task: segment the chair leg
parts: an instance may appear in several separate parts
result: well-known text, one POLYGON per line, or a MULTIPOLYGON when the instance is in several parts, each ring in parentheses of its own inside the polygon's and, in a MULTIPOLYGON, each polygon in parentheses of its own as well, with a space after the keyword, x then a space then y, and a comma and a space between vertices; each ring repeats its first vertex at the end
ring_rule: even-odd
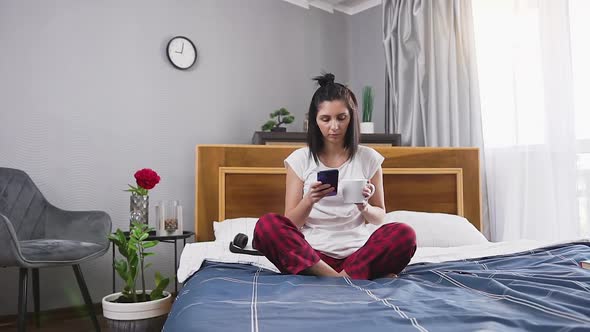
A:
POLYGON ((36 327, 40 329, 40 298, 39 277, 39 270, 38 268, 34 268, 32 269, 33 289, 34 305, 35 319, 36 327))
POLYGON ((19 273, 19 287, 18 310, 19 310, 18 317, 18 332, 25 332, 26 328, 27 302, 27 298, 28 268, 20 268, 19 273))
POLYGON ((101 332, 100 326, 98 322, 92 301, 90 296, 79 265, 72 265, 73 269, 75 273, 77 281, 79 286, 86 305, 89 311, 96 332, 101 332))

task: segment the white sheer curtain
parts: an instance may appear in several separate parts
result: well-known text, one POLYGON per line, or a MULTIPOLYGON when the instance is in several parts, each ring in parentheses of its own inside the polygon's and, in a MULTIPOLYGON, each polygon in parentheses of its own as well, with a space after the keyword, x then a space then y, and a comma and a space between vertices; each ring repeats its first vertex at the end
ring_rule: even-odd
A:
POLYGON ((544 240, 563 240, 589 236, 590 144, 590 64, 590 46, 588 34, 590 30, 590 0, 473 0, 473 15, 478 66, 485 153, 485 161, 490 219, 489 230, 492 241, 500 241, 524 238, 544 240))

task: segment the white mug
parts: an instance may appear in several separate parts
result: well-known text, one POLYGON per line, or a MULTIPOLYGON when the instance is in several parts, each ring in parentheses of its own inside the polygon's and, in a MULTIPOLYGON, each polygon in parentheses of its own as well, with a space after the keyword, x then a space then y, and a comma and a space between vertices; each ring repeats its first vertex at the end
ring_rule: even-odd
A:
POLYGON ((365 179, 346 179, 341 181, 340 185, 339 185, 343 195, 344 203, 363 203, 374 194, 375 190, 375 186, 369 182, 365 179), (370 185, 371 191, 369 197, 365 198, 363 194, 363 191, 366 185, 370 185))

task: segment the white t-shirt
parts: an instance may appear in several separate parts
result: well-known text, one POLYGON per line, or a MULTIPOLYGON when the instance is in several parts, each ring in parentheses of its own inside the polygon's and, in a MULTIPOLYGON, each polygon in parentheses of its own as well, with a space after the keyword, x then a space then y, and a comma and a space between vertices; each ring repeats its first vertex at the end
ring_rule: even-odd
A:
MULTIPOLYGON (((365 224, 364 219, 355 204, 344 203, 342 193, 340 189, 335 196, 326 196, 315 203, 305 224, 301 230, 307 242, 315 249, 331 257, 341 259, 347 257, 363 246, 376 227, 370 224, 365 224)), ((353 159, 347 161, 339 167, 339 182, 345 179, 357 179, 361 178, 370 179, 374 176, 385 158, 372 148, 360 145, 353 159)), ((317 181, 317 172, 322 170, 333 169, 324 165, 320 160, 317 165, 310 155, 308 146, 297 150, 287 157, 284 161, 304 183, 303 196, 307 193, 311 184, 317 181)))

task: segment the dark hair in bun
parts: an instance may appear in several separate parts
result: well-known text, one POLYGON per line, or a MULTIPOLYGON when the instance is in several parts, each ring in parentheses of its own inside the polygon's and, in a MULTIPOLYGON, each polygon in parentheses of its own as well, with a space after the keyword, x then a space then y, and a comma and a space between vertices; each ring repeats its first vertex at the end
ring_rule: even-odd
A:
POLYGON ((321 88, 329 84, 334 84, 335 77, 333 74, 329 73, 326 73, 321 76, 317 76, 312 79, 316 81, 318 81, 317 82, 321 88))
POLYGON ((310 152, 316 163, 319 161, 318 155, 323 150, 324 146, 323 136, 316 120, 320 105, 324 102, 329 101, 341 101, 346 105, 349 112, 350 120, 345 136, 344 147, 348 150, 350 158, 353 158, 358 148, 360 130, 357 110, 358 106, 356 98, 354 94, 349 88, 342 84, 335 82, 335 76, 331 73, 324 73, 320 76, 317 76, 312 79, 319 85, 312 98, 309 109, 308 118, 308 123, 307 142, 310 152))

